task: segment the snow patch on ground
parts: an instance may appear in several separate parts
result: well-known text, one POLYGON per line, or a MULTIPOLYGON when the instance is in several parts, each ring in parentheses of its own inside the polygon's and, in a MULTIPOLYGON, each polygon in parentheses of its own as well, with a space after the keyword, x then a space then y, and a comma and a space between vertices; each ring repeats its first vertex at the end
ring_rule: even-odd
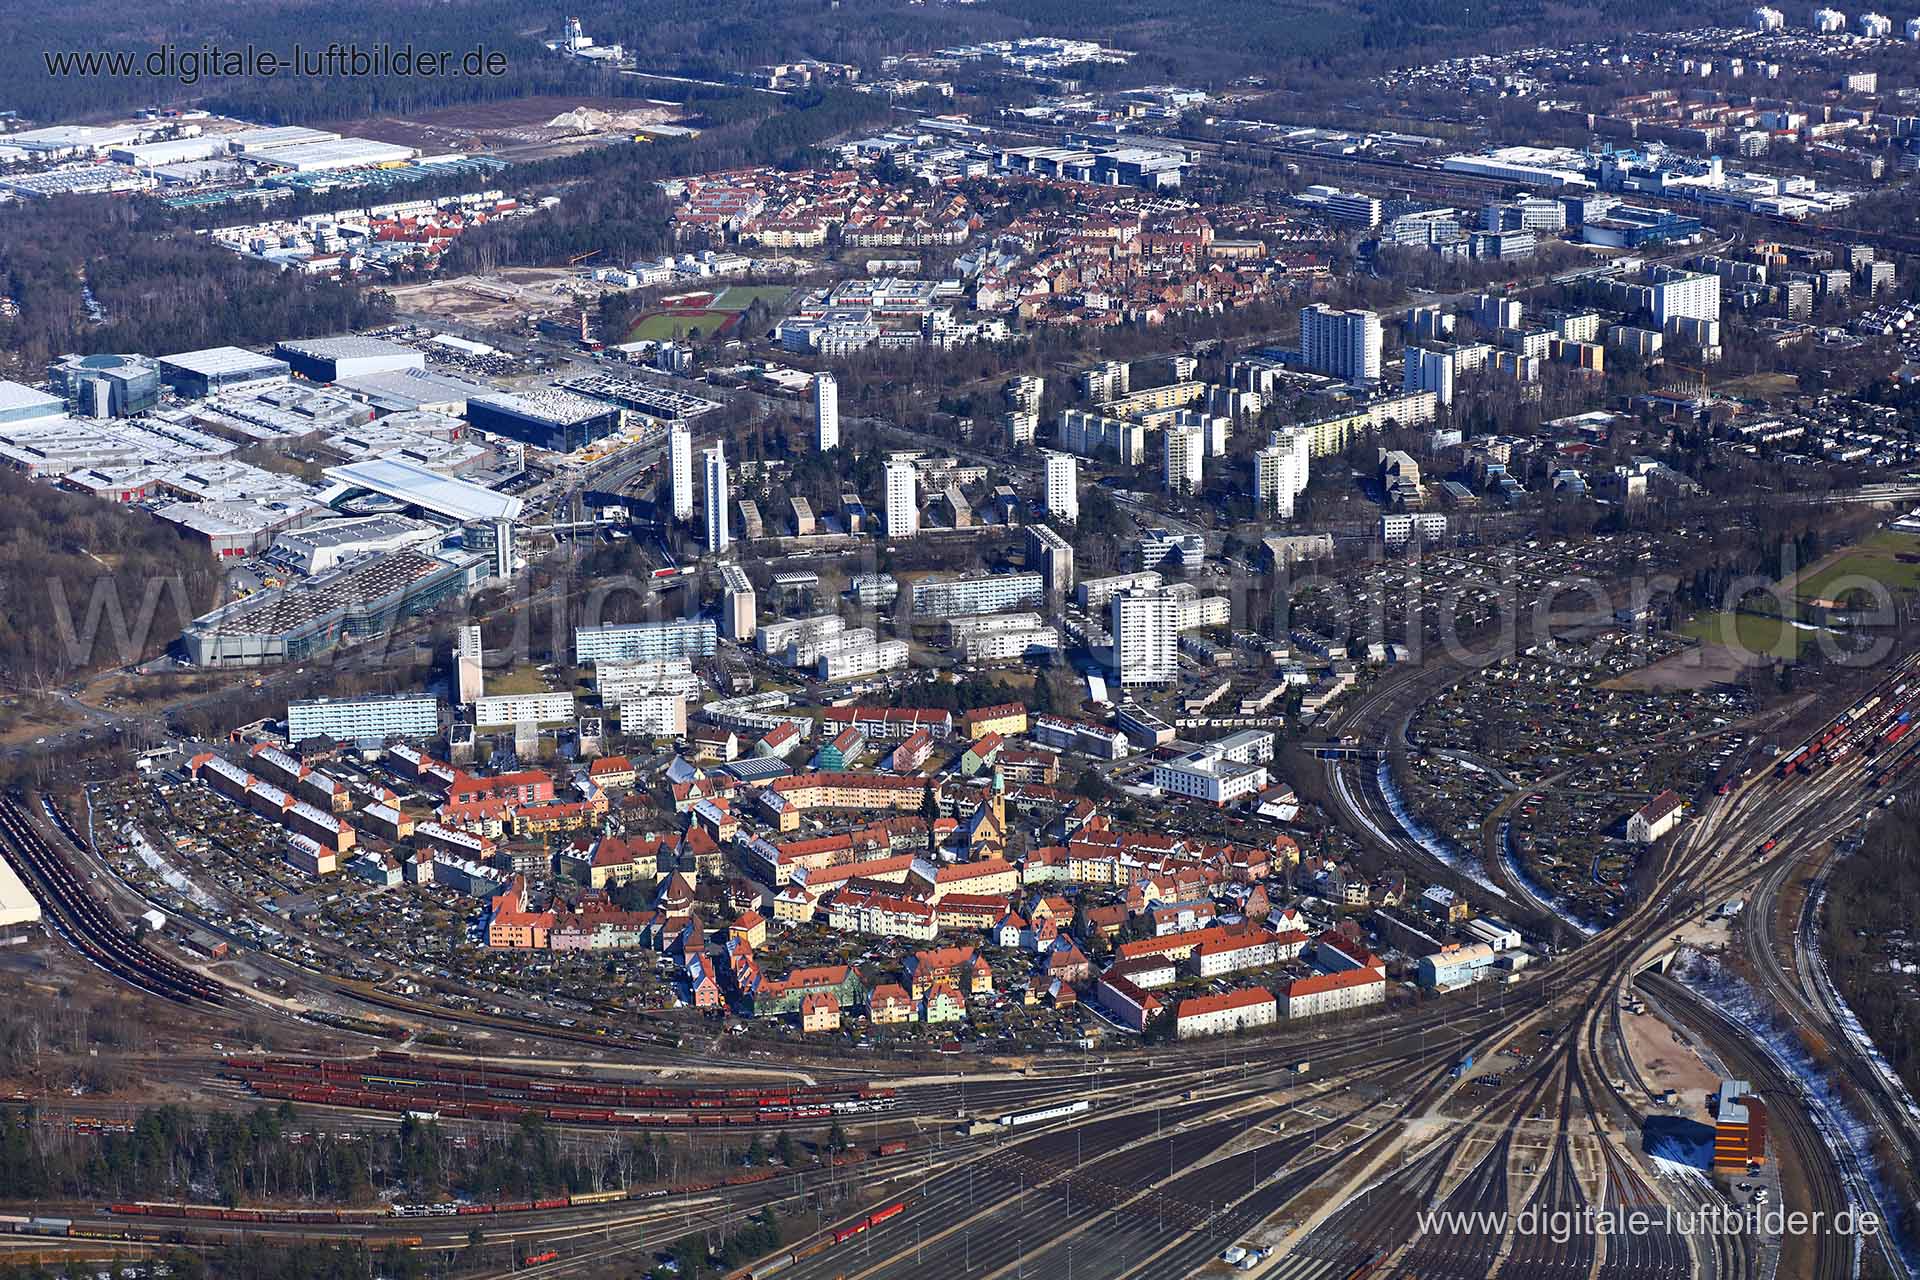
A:
POLYGON ((1853 1113, 1795 1034, 1780 1022, 1773 1007, 1715 957, 1685 947, 1678 952, 1670 973, 1745 1030, 1783 1073, 1796 1081, 1799 1093, 1823 1139, 1837 1158, 1852 1208, 1870 1208, 1879 1215, 1887 1241, 1910 1273, 1920 1272, 1920 1251, 1892 1230, 1888 1205, 1894 1203, 1873 1159, 1872 1145, 1876 1130, 1853 1113))
POLYGON ((207 893, 161 856, 137 827, 129 825, 122 831, 136 854, 145 865, 156 873, 167 886, 202 908, 211 908, 216 904, 207 893))
POLYGON ((1443 864, 1490 892, 1502 898, 1511 896, 1487 876, 1477 859, 1465 854, 1450 840, 1428 829, 1406 805, 1391 777, 1388 763, 1383 760, 1377 770, 1378 785, 1395 820, 1420 847, 1443 864))
POLYGON ((1588 921, 1577 912, 1568 900, 1533 879, 1513 854, 1510 839, 1510 823, 1503 822, 1497 839, 1502 861, 1508 872, 1536 902, 1547 908, 1584 936, 1590 938, 1601 932, 1601 927, 1588 921))

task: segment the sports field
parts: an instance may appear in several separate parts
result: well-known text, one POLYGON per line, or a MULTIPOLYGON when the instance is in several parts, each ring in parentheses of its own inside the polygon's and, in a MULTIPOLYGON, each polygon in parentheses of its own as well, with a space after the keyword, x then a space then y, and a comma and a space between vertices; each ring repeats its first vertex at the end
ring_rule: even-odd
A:
POLYGON ((1877 582, 1893 593, 1920 590, 1920 537, 1884 529, 1855 545, 1830 554, 1795 578, 1792 590, 1802 602, 1836 599, 1867 588, 1866 582, 1877 582))
POLYGON ((1792 661, 1796 659, 1807 633, 1780 619, 1754 614, 1723 611, 1697 614, 1678 627, 1680 633, 1708 644, 1720 645, 1741 654, 1792 661))
POLYGON ((740 315, 757 300, 777 312, 793 291, 787 286, 771 285, 756 286, 727 285, 715 293, 691 292, 644 316, 629 329, 626 341, 682 341, 694 336, 705 338, 726 333, 736 325, 740 315))

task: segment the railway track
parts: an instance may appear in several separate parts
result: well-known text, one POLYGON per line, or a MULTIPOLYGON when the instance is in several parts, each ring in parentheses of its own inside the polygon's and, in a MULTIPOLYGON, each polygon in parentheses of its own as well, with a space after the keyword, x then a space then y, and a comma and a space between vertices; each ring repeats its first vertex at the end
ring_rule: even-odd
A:
POLYGON ((96 967, 137 990, 180 1004, 224 1005, 227 999, 219 986, 150 950, 92 894, 64 857, 38 832, 14 797, 0 797, 0 847, 23 881, 33 886, 55 931, 96 967))

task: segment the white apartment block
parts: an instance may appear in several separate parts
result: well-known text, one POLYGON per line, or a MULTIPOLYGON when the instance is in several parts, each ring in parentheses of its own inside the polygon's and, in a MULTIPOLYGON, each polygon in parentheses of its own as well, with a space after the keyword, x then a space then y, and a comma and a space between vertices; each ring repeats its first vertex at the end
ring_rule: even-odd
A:
POLYGON ((730 564, 723 567, 721 574, 722 589, 721 632, 730 639, 743 644, 754 639, 757 622, 757 594, 748 575, 741 566, 730 564))
POLYGON ((1074 549, 1067 540, 1047 525, 1028 525, 1026 532, 1026 553, 1028 566, 1039 571, 1042 576, 1045 593, 1049 599, 1062 598, 1072 588, 1074 580, 1074 549))
POLYGON ((1382 517, 1382 542, 1388 548, 1405 547, 1417 533, 1423 543, 1430 544, 1441 542, 1446 538, 1448 530, 1446 515, 1439 513, 1416 513, 1389 514, 1382 517))
POLYGON ((909 647, 905 640, 876 640, 868 630, 858 643, 852 643, 823 652, 818 656, 816 672, 819 679, 828 680, 857 678, 887 671, 904 669, 908 665, 909 647))
POLYGON ((288 703, 288 742, 297 743, 316 737, 346 742, 393 737, 426 738, 439 731, 439 700, 428 695, 400 695, 388 697, 310 700, 288 703))
POLYGON ((611 707, 627 699, 658 693, 670 693, 685 697, 697 695, 701 688, 698 676, 693 672, 690 658, 675 658, 666 660, 619 661, 596 663, 594 673, 595 689, 603 706, 611 707))
POLYGON ((1378 313, 1365 310, 1338 310, 1316 303, 1301 310, 1301 359, 1307 368, 1358 383, 1378 381, 1381 372, 1382 328, 1378 313))
POLYGON ((1152 591, 1162 586, 1164 579, 1158 571, 1145 571, 1082 580, 1075 590, 1076 605, 1085 610, 1094 610, 1106 607, 1113 598, 1128 591, 1152 591))
POLYGON ((1048 452, 1046 462, 1046 504, 1049 514, 1058 519, 1073 522, 1078 521, 1077 459, 1069 454, 1048 452))
POLYGON ((796 648, 817 648, 822 640, 845 632, 845 621, 838 614, 825 613, 804 618, 784 619, 759 626, 754 642, 759 653, 780 660, 789 660, 790 651, 796 648))
POLYGON ((1205 452, 1205 433, 1200 424, 1177 422, 1168 423, 1163 432, 1163 479, 1169 493, 1189 495, 1198 493, 1202 487, 1205 452))
POLYGON ((1271 432, 1268 446, 1255 454, 1255 503, 1262 517, 1289 519, 1294 518, 1297 499, 1305 490, 1309 482, 1313 432, 1298 428, 1285 428, 1271 432))
POLYGON ((1171 760, 1156 761, 1153 766, 1152 785, 1163 792, 1196 799, 1218 806, 1229 805, 1265 790, 1269 784, 1269 774, 1264 765, 1238 762, 1203 747, 1171 760))
POLYGON ((920 527, 917 491, 917 471, 911 460, 895 459, 888 461, 885 467, 885 532, 889 538, 909 538, 917 535, 920 527))
POLYGON ((691 429, 682 424, 674 424, 669 431, 669 474, 673 518, 677 521, 686 521, 692 518, 694 506, 694 465, 691 429))
POLYGON ((575 696, 569 692, 552 693, 493 695, 481 698, 474 703, 473 722, 476 727, 499 727, 526 723, 535 724, 571 720, 575 713, 575 696))
POLYGON ((1036 375, 1016 375, 1007 382, 1003 390, 1007 402, 1012 410, 1038 416, 1044 399, 1045 384, 1044 379, 1036 375))
POLYGON ((1652 308, 1657 324, 1665 331, 1681 318, 1716 322, 1720 319, 1721 279, 1714 274, 1657 267, 1651 276, 1652 308))
POLYGON ((1381 222, 1383 211, 1382 201, 1378 198, 1325 185, 1310 186, 1303 194, 1302 201, 1322 208, 1328 216, 1336 221, 1372 228, 1381 222))
POLYGON ((1441 404, 1449 405, 1453 402, 1457 363, 1455 355, 1449 351, 1440 351, 1411 346, 1404 349, 1402 390, 1410 392, 1421 391, 1433 392, 1441 404))
POLYGON ((1475 323, 1482 330, 1489 333, 1504 329, 1516 328, 1521 324, 1524 313, 1523 304, 1519 301, 1492 294, 1483 294, 1476 297, 1474 312, 1475 323))
POLYGON ((1041 573, 988 574, 952 579, 919 581, 912 585, 911 611, 918 616, 946 616, 958 614, 997 613, 1017 609, 1038 609, 1046 606, 1046 585, 1041 573))
POLYGON ((1146 428, 1141 424, 1081 410, 1062 410, 1059 422, 1060 445, 1068 451, 1086 457, 1112 457, 1127 465, 1139 465, 1145 458, 1146 428))
POLYGON ((606 625, 575 628, 575 666, 601 662, 669 659, 713 656, 717 645, 717 630, 713 621, 702 619, 676 619, 660 622, 606 625))
POLYGON ((1267 968, 1296 959, 1304 948, 1304 938, 1298 933, 1285 937, 1273 934, 1255 934, 1202 945, 1196 949, 1192 959, 1194 971, 1200 978, 1212 978, 1249 970, 1267 968))
POLYGON ((958 615, 947 618, 944 625, 947 642, 954 643, 967 638, 1001 633, 1033 630, 1044 625, 1043 616, 1038 612, 1021 611, 1007 613, 958 615))
POLYGON ((1177 678, 1178 618, 1181 601, 1161 593, 1130 592, 1112 597, 1110 621, 1113 672, 1121 685, 1169 684, 1177 678))
POLYGON ((702 471, 704 483, 705 523, 705 548, 708 555, 717 555, 725 552, 731 540, 729 530, 729 483, 723 443, 717 442, 702 452, 702 471))
POLYGON ((1176 411, 1172 420, 1175 424, 1195 426, 1201 430, 1204 446, 1204 453, 1207 458, 1221 457, 1226 454, 1234 426, 1234 417, 1223 414, 1212 414, 1190 409, 1181 409, 1176 411))
POLYGON ((1231 622, 1231 599, 1225 596, 1200 596, 1191 585, 1178 584, 1163 591, 1174 603, 1172 619, 1176 631, 1225 626, 1231 622))
POLYGON ((454 650, 455 683, 456 700, 463 705, 469 704, 484 694, 484 650, 481 626, 471 625, 460 628, 454 650))
POLYGON ((1078 375, 1078 386, 1084 396, 1096 404, 1126 396, 1130 390, 1130 364, 1124 361, 1107 361, 1083 371, 1078 375))
POLYGON ((823 372, 815 375, 812 386, 815 421, 815 444, 817 451, 823 453, 839 446, 839 428, 837 383, 832 374, 823 372))
POLYGON ((625 698, 617 702, 621 733, 629 736, 682 737, 687 731, 687 698, 674 692, 659 691, 625 698))
POLYGON ((959 639, 954 646, 955 654, 965 663, 1017 661, 1047 653, 1057 653, 1061 646, 1058 630, 1049 626, 1038 626, 1017 630, 1004 630, 972 634, 959 639))

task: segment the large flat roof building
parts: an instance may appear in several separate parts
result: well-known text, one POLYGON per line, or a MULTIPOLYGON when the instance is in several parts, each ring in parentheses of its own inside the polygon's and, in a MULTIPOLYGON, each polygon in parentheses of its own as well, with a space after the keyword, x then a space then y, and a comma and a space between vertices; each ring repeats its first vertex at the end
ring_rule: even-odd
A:
POLYGON ((365 640, 383 635, 400 622, 467 594, 485 578, 484 562, 477 556, 446 553, 431 555, 409 549, 392 555, 361 557, 323 575, 234 601, 193 621, 181 635, 188 662, 200 667, 244 667, 303 660, 346 640, 365 640))
POLYGON ((605 661, 657 660, 713 656, 717 645, 717 626, 710 619, 673 619, 659 622, 615 624, 575 628, 575 664, 580 665, 605 661))
POLYGON ((467 531, 466 546, 486 556, 491 577, 510 578, 513 571, 513 526, 524 506, 523 499, 455 478, 402 458, 387 456, 327 468, 322 474, 333 484, 320 497, 328 506, 338 506, 361 494, 376 494, 428 515, 460 524, 467 531))
POLYGON ((37 900, 5 859, 0 859, 0 929, 38 922, 42 914, 37 900))
POLYGON ((63 416, 66 410, 65 402, 59 397, 16 382, 0 380, 0 424, 63 416))
POLYGON ((524 505, 523 499, 444 475, 403 459, 384 457, 327 468, 322 474, 336 486, 325 495, 331 503, 345 496, 339 490, 359 490, 379 494, 460 523, 518 519, 524 505))
POLYGON ((560 389, 519 393, 499 392, 468 399, 467 419, 476 429, 504 436, 554 452, 569 453, 620 430, 622 409, 602 401, 560 389))
POLYGON ((297 143, 246 153, 261 163, 273 169, 295 173, 325 172, 344 169, 377 167, 402 163, 413 159, 419 154, 416 149, 396 144, 351 137, 338 137, 331 139, 297 143))
POLYGON ((413 367, 367 373, 341 373, 334 380, 334 389, 370 404, 378 413, 387 414, 424 410, 464 417, 470 398, 494 393, 496 388, 441 371, 413 367))
POLYGON ((431 695, 401 694, 377 697, 305 700, 288 703, 288 742, 299 743, 314 737, 349 742, 385 739, 389 737, 427 738, 439 731, 439 702, 431 695))
POLYGON ((183 395, 192 398, 205 397, 223 388, 290 376, 290 367, 285 361, 233 346, 224 346, 174 354, 160 358, 158 362, 161 380, 183 395))
POLYGON ((417 349, 380 339, 348 335, 339 337, 280 342, 275 349, 275 354, 288 362, 293 372, 316 382, 333 382, 340 378, 425 369, 425 354, 417 349))

